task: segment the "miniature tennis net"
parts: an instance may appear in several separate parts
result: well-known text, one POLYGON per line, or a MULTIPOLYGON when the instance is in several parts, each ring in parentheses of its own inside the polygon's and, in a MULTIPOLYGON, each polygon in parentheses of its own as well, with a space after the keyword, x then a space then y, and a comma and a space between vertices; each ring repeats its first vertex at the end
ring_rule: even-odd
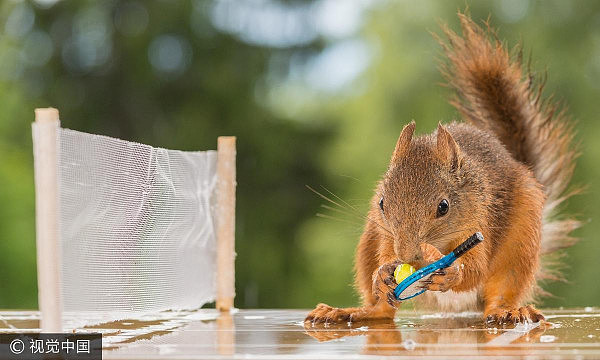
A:
POLYGON ((134 317, 166 310, 191 310, 216 300, 217 309, 228 310, 233 306, 234 286, 235 152, 235 137, 218 137, 218 151, 189 152, 163 149, 133 142, 61 128, 57 109, 36 109, 36 120, 32 126, 34 151, 36 201, 36 230, 39 300, 42 332, 56 332, 91 324, 134 317))

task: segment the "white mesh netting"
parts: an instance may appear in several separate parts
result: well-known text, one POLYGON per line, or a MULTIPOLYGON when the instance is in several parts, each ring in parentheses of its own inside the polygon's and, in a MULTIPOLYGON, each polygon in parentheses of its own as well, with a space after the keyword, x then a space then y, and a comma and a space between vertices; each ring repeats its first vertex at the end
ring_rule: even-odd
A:
POLYGON ((168 150, 131 142, 59 128, 57 133, 59 156, 58 172, 60 220, 59 227, 62 262, 62 290, 65 326, 78 326, 82 324, 123 318, 137 314, 171 309, 176 310, 197 308, 215 299, 215 261, 216 253, 215 226, 216 151, 190 152, 168 150))

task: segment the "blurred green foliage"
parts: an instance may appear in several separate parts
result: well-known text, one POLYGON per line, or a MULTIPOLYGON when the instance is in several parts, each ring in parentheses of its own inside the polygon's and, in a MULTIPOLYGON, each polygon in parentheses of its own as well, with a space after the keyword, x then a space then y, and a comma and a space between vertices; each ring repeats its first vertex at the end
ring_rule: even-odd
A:
MULTIPOLYGON (((438 121, 447 122, 459 116, 446 101, 448 93, 436 68, 441 51, 429 32, 439 33, 440 20, 457 29, 456 10, 464 8, 464 1, 380 1, 360 6, 358 22, 347 13, 326 13, 337 0, 321 1, 159 1, 143 2, 114 0, 106 2, 76 1, 2 2, 0 15, 0 203, 0 308, 36 308, 34 196, 30 126, 34 107, 57 106, 64 127, 170 148, 189 150, 214 148, 218 135, 238 135, 238 197, 236 243, 236 307, 310 307, 321 301, 336 305, 351 305, 359 301, 352 288, 353 254, 375 183, 384 171, 401 127, 414 118, 418 134, 432 131, 438 121), (325 193, 330 190, 356 208, 357 215, 330 214, 342 221, 315 217, 323 201, 304 186, 310 185, 325 193), (315 17, 325 18, 325 24, 354 21, 355 30, 340 34, 316 26, 315 17), (326 69, 344 69, 353 64, 359 71, 344 82, 333 83, 326 69), (361 56, 347 56, 331 49, 349 49, 361 56), (334 64, 318 72, 325 59, 334 64), (286 22, 288 31, 277 30, 286 22)), ((474 20, 490 19, 500 29, 499 36, 514 45, 521 40, 532 55, 534 71, 548 70, 547 94, 552 93, 569 105, 570 112, 577 121, 582 151, 574 182, 588 185, 586 195, 572 199, 566 209, 585 219, 596 219, 600 214, 593 204, 600 199, 600 192, 594 181, 599 177, 600 123, 594 120, 600 109, 600 2, 581 2, 504 0, 491 2, 473 1, 469 5, 474 20)), ((569 283, 550 284, 549 289, 558 297, 545 299, 544 306, 597 306, 600 289, 594 283, 597 248, 595 235, 600 229, 592 220, 576 233, 583 240, 567 252, 565 275, 569 283)))

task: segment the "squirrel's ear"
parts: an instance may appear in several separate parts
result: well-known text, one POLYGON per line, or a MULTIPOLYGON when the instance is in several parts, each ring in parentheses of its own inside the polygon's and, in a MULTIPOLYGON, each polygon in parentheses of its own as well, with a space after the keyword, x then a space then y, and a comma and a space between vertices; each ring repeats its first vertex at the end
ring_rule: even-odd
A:
POLYGON ((399 137, 392 157, 392 161, 400 159, 407 151, 409 149, 412 139, 413 134, 415 129, 415 122, 412 120, 410 124, 405 125, 399 137))
POLYGON ((441 160, 450 166, 452 170, 458 169, 462 164, 462 156, 461 151, 458 145, 452 136, 443 125, 439 122, 437 130, 437 153, 441 160))

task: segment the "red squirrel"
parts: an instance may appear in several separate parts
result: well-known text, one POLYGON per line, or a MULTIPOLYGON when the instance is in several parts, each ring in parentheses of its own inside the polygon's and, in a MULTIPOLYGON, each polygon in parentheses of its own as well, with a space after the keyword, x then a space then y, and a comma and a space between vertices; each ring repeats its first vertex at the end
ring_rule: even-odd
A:
POLYGON ((376 187, 364 230, 356 250, 355 261, 355 283, 364 303, 361 307, 336 308, 320 303, 306 318, 306 324, 392 319, 399 304, 392 293, 396 285, 392 272, 399 263, 408 263, 418 268, 433 262, 449 252, 475 232, 480 231, 486 239, 447 268, 432 276, 425 286, 428 291, 414 299, 419 305, 444 311, 482 310, 488 324, 502 324, 544 320, 542 313, 529 303, 543 291, 537 284, 539 279, 554 278, 556 274, 541 266, 541 257, 575 242, 568 234, 580 224, 574 218, 555 219, 556 207, 570 195, 565 193, 574 169, 577 150, 573 143, 573 129, 564 111, 559 111, 556 103, 541 97, 543 83, 536 83, 531 73, 523 69, 520 53, 511 54, 488 25, 483 28, 474 23, 468 15, 459 12, 462 36, 443 26, 445 40, 438 38, 448 60, 441 65, 441 70, 454 94, 450 101, 463 117, 464 122, 438 126, 431 135, 414 136, 415 122, 406 125, 400 134, 387 171, 376 187))

